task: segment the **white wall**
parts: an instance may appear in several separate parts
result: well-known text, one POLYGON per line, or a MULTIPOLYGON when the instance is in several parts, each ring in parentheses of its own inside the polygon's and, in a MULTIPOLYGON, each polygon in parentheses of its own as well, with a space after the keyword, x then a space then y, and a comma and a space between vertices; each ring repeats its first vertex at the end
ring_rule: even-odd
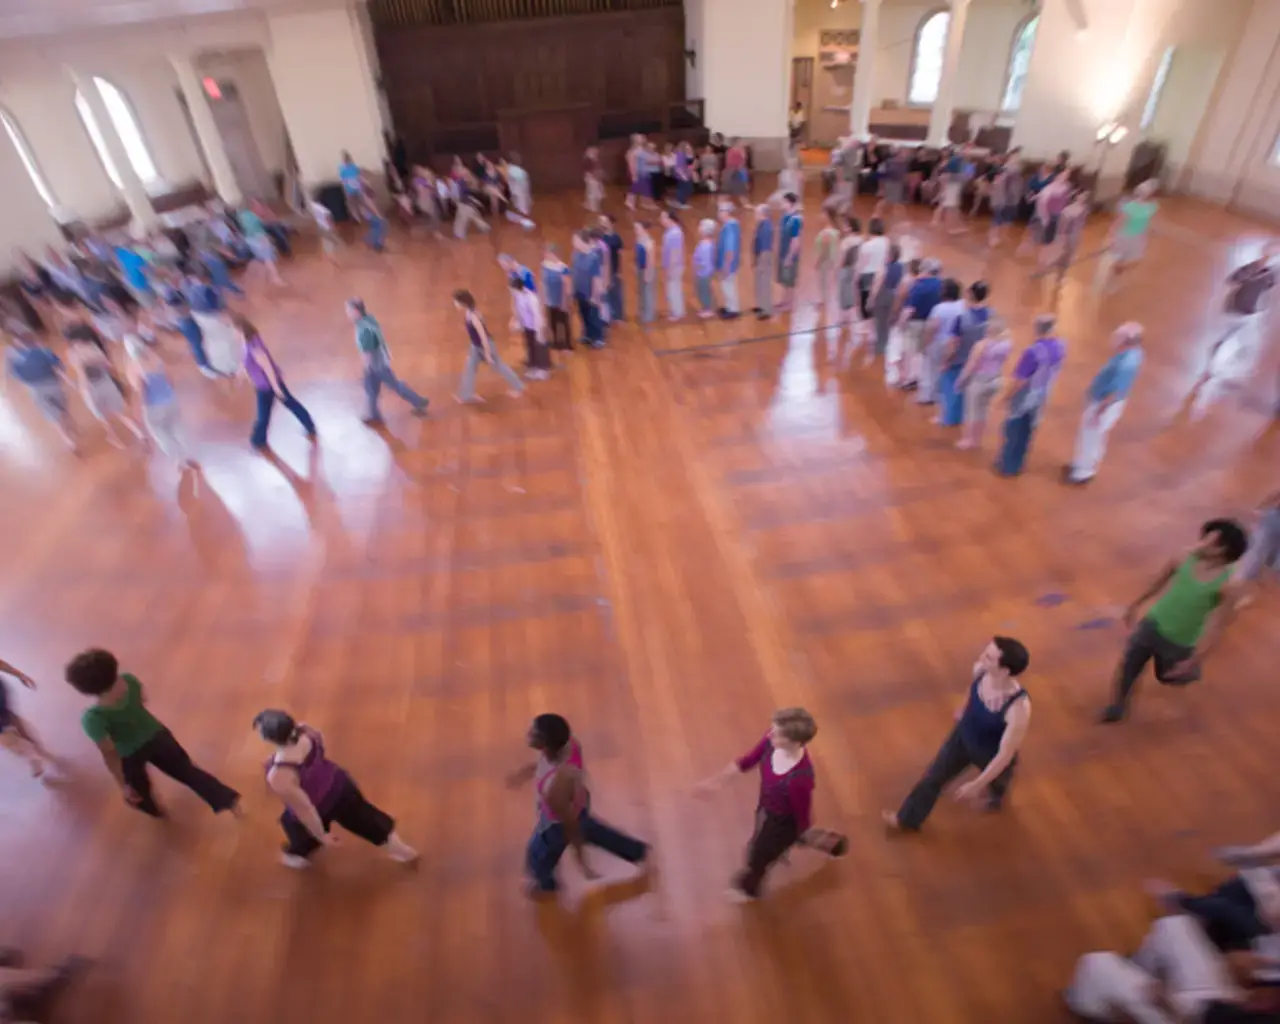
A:
POLYGON ((691 69, 686 61, 685 95, 692 99, 704 99, 704 68, 705 58, 703 40, 705 35, 704 24, 704 6, 707 0, 684 0, 685 30, 685 47, 697 54, 695 64, 691 69))
POLYGON ((287 130, 265 54, 262 50, 243 50, 201 56, 196 64, 199 75, 233 83, 244 105, 252 134, 265 168, 270 173, 282 172, 286 166, 287 130))
POLYGON ((1269 159, 1280 130, 1280 4, 1266 0, 1253 0, 1243 32, 1224 69, 1209 112, 1190 159, 1189 188, 1193 192, 1254 214, 1280 220, 1280 168, 1269 159))
POLYGON ((703 79, 707 123, 712 130, 754 141, 757 157, 771 163, 781 156, 786 137, 791 64, 791 0, 703 0, 703 38, 698 61, 704 62, 703 79))
POLYGON ((267 59, 303 181, 309 186, 335 179, 342 152, 349 151, 360 166, 377 172, 385 159, 381 120, 374 79, 354 11, 344 9, 273 16, 267 20, 270 39, 267 59))
POLYGON ((60 243, 61 236, 56 224, 50 216, 29 177, 16 150, 10 142, 7 134, 0 128, 0 194, 4 195, 5 209, 4 216, 0 220, 0 276, 15 268, 17 252, 22 250, 37 256, 46 245, 60 243))

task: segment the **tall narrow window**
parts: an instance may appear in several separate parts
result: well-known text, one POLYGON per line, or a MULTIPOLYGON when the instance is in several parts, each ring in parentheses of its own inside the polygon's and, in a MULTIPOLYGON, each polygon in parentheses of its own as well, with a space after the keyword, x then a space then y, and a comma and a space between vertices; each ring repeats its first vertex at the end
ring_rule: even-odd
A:
POLYGON ((1005 89, 1000 109, 1010 112, 1018 110, 1020 106, 1038 27, 1039 15, 1035 14, 1024 21, 1015 34, 1010 56, 1005 89))
MULTIPOLYGON (((111 83, 96 76, 93 81, 101 97, 113 127, 122 144, 131 168, 144 185, 151 186, 160 183, 160 177, 133 110, 121 91, 111 83)), ((81 93, 77 92, 75 102, 78 113, 112 183, 118 188, 123 187, 121 176, 87 100, 81 93)))
POLYGON ((948 11, 937 11, 925 17, 917 31, 912 60, 908 92, 908 102, 912 104, 931 104, 937 99, 944 63, 950 15, 948 11))
POLYGON ((1140 122, 1140 129, 1145 130, 1153 123, 1168 76, 1175 51, 1175 47, 1169 47, 1164 52, 1152 83, 1151 89, 1140 122))
POLYGON ((35 189, 46 206, 52 210, 56 205, 52 191, 40 170, 32 150, 17 124, 6 111, 0 109, 0 122, 13 145, 35 189))

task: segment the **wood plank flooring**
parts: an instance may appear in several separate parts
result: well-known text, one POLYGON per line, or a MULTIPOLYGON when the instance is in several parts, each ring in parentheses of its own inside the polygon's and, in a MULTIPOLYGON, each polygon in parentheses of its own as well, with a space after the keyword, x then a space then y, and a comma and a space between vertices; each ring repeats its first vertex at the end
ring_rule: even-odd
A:
MULTIPOLYGON (((1182 403, 1210 344, 1218 282, 1266 236, 1263 227, 1187 201, 1166 200, 1149 256, 1112 298, 1091 299, 1092 263, 1072 269, 1057 300, 1070 357, 1024 477, 1006 482, 989 472, 994 426, 983 453, 964 453, 871 370, 836 371, 823 356, 810 304, 785 321, 620 328, 606 352, 574 352, 554 378, 515 402, 482 373, 487 406, 462 408, 448 400, 467 348, 449 293, 467 285, 517 360, 497 253, 534 263, 543 238, 566 244, 584 213, 571 195, 539 201, 536 233, 505 226, 461 244, 396 236, 386 259, 351 247, 338 271, 307 254, 285 266, 287 291, 257 285, 247 306, 321 430, 314 454, 286 414, 273 423, 274 462, 247 447, 252 397, 200 379, 176 340, 168 344, 201 474, 180 483, 175 469, 93 443, 80 461, 65 454, 14 386, 0 405, 3 655, 43 683, 15 701, 65 759, 60 779, 39 785, 10 757, 0 764, 0 939, 39 960, 79 951, 101 961, 62 1019, 83 1022, 424 1022, 436 1024, 695 1024, 707 1021, 1041 1022, 1062 1018, 1056 995, 1083 950, 1133 947, 1151 916, 1138 884, 1151 873, 1205 881, 1214 844, 1258 838, 1280 826, 1280 798, 1270 757, 1279 706, 1274 591, 1238 620, 1199 687, 1172 693, 1145 682, 1131 723, 1111 730, 1093 725, 1123 640, 1120 628, 1081 628, 1128 601, 1210 514, 1244 514, 1276 481, 1280 435, 1269 415, 1277 352, 1269 345, 1244 383, 1193 409, 1182 403), (919 838, 886 839, 877 812, 898 802, 942 739, 978 648, 998 629, 1030 645, 1036 717, 1008 813, 983 818, 945 799, 919 838), (655 843, 659 876, 647 893, 602 854, 606 885, 589 891, 567 861, 560 904, 531 906, 518 890, 532 797, 503 788, 503 773, 522 762, 526 721, 543 709, 566 713, 586 745, 600 815, 655 843), (243 790, 250 818, 235 826, 162 781, 173 822, 157 826, 124 808, 77 723, 81 700, 60 681, 65 660, 86 645, 109 645, 147 684, 154 707, 201 763, 243 790), (264 706, 284 706, 325 730, 332 750, 425 854, 419 871, 405 872, 352 839, 300 875, 276 864, 278 835, 250 719, 264 706), (722 893, 750 831, 754 779, 701 803, 688 790, 759 738, 774 707, 800 703, 817 716, 818 817, 853 839, 845 862, 824 864, 799 851, 758 906, 729 906, 722 893), (1111 329, 1130 318, 1148 325, 1149 357, 1097 482, 1085 491, 1060 487, 1086 383, 1104 359, 1111 329), (389 431, 363 428, 357 356, 341 306, 361 294, 386 328, 401 375, 435 402, 424 423, 388 397, 389 431)), ((956 239, 919 230, 926 249, 966 282, 983 273, 1022 344, 1047 298, 1011 249, 988 260, 978 232, 956 239)), ((806 263, 819 207, 810 191, 806 263)), ((1083 250, 1097 248, 1106 225, 1094 224, 1083 250)))

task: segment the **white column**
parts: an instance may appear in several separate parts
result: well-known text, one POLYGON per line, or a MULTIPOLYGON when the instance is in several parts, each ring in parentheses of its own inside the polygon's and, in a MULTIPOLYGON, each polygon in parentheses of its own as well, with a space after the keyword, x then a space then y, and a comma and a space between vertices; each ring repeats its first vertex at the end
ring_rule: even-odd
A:
POLYGON ((927 141, 929 146, 941 146, 947 144, 954 108, 955 88, 970 0, 951 0, 949 21, 943 65, 937 95, 931 110, 927 141))
POLYGON ((169 59, 178 79, 198 139, 213 179, 212 184, 219 197, 228 205, 235 206, 242 202, 243 196, 226 152, 222 137, 214 119, 201 79, 189 55, 171 55, 169 59))
POLYGON ((703 0, 702 37, 698 60, 703 67, 702 79, 707 127, 726 136, 740 138, 751 146, 757 170, 774 170, 783 167, 788 147, 787 117, 791 70, 792 0, 703 0))
POLYGON ((136 228, 147 231, 157 223, 158 219, 145 187, 133 168, 126 150, 91 74, 70 68, 69 73, 75 86, 84 97, 121 181, 120 191, 136 228))
POLYGON ((864 139, 869 136, 870 115, 873 97, 875 56, 878 45, 878 20, 881 0, 862 0, 859 41, 853 88, 850 129, 855 138, 864 139))

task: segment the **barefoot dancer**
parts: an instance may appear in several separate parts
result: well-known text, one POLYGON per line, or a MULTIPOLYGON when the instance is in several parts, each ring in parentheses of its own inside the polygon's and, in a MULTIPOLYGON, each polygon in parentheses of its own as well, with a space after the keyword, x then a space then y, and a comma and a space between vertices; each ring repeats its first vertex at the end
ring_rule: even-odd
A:
MULTIPOLYGON (((28 761, 33 777, 40 777, 44 770, 44 761, 53 759, 51 754, 42 746, 28 723, 12 710, 3 678, 0 678, 0 744, 28 761)), ((0 660, 0 677, 7 675, 16 679, 29 689, 35 689, 35 682, 30 677, 7 662, 0 660)))
POLYGON ((721 772, 697 786, 699 793, 708 794, 729 780, 758 766, 760 775, 760 791, 756 813, 756 826, 748 847, 746 868, 733 879, 731 894, 735 900, 758 899, 765 874, 794 844, 809 846, 833 856, 843 856, 848 846, 846 838, 812 826, 811 800, 814 787, 814 770, 805 746, 816 736, 817 727, 811 715, 801 707, 775 711, 769 732, 746 754, 732 762, 721 772))
POLYGON ((377 847, 383 847, 392 860, 410 865, 420 856, 398 836, 393 819, 365 798, 350 775, 327 757, 320 732, 295 721, 287 712, 267 709, 256 716, 252 725, 262 739, 276 747, 266 766, 267 785, 286 807, 279 820, 287 841, 281 859, 286 866, 297 869, 309 867, 311 855, 321 848, 338 845, 338 839, 329 829, 335 823, 377 847))
POLYGON ((1155 581, 1128 607, 1123 622, 1132 629, 1116 675, 1114 698, 1101 717, 1102 723, 1117 723, 1125 717, 1132 692, 1148 661, 1154 660, 1156 680, 1167 685, 1186 685, 1200 679, 1202 663, 1216 645, 1232 617, 1241 583, 1232 578, 1234 567, 1248 550, 1248 534, 1238 522, 1230 519, 1213 519, 1202 524, 1199 544, 1180 560, 1170 560, 1155 581), (1142 608, 1154 598, 1154 603, 1144 617, 1138 618, 1142 608))
POLYGON ((471 343, 467 361, 456 397, 462 403, 476 401, 474 388, 476 371, 481 363, 487 364, 509 384, 511 397, 519 397, 523 394, 524 386, 520 379, 499 356, 491 336, 483 319, 477 311, 474 297, 468 290, 458 290, 453 293, 454 306, 463 311, 466 326, 471 343))
POLYGON ((1026 647, 1013 638, 997 636, 986 646, 974 667, 975 676, 965 701, 955 712, 956 723, 927 771, 896 812, 883 811, 883 822, 894 831, 919 831, 945 787, 971 765, 981 770, 976 778, 955 788, 955 800, 969 800, 990 810, 998 810, 1011 783, 1019 749, 1025 739, 1031 714, 1030 699, 1018 679, 1030 664, 1026 647))
POLYGON ((514 787, 533 780, 537 801, 538 821, 527 848, 526 868, 531 880, 527 891, 532 897, 549 896, 557 891, 556 868, 565 851, 571 847, 585 877, 592 880, 598 877, 585 858, 585 846, 596 846, 647 871, 650 849, 645 843, 609 826, 593 816, 581 745, 573 736, 568 721, 558 714, 541 714, 534 719, 528 733, 528 745, 539 752, 538 760, 510 775, 507 783, 514 787))
POLYGON ((164 812, 153 797, 148 764, 191 789, 217 813, 228 811, 239 815, 239 793, 195 765, 171 732, 148 711, 142 685, 135 676, 120 673, 117 658, 106 650, 92 649, 79 654, 66 668, 66 679, 79 693, 95 698, 95 703, 83 712, 81 722, 86 734, 97 744, 107 768, 120 787, 127 804, 153 817, 165 817, 164 812))

